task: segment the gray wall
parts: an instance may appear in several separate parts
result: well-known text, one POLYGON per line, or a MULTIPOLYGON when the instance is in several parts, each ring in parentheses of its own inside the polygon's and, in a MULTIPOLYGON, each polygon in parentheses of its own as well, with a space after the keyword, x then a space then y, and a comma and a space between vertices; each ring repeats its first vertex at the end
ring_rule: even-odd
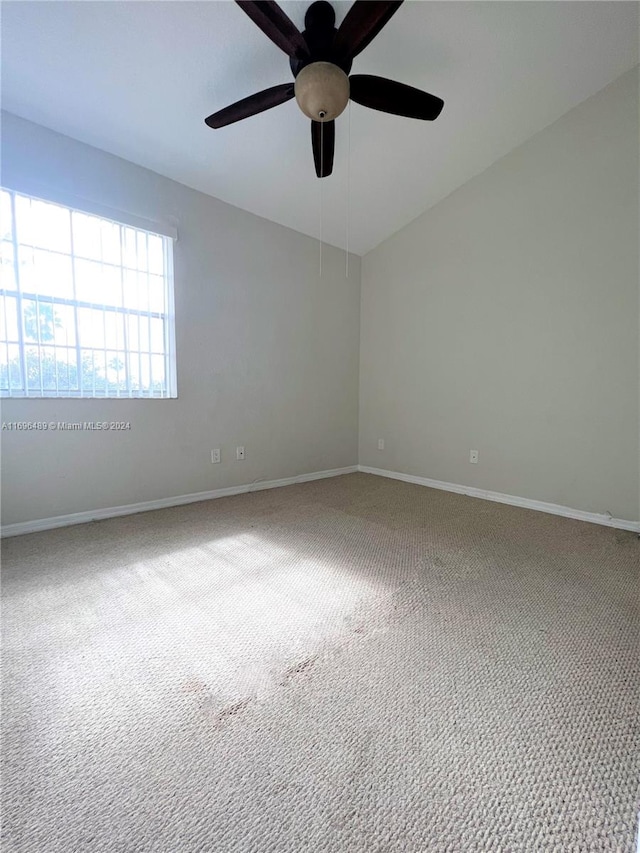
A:
POLYGON ((131 421, 131 432, 2 433, 2 522, 6 524, 278 478, 356 464, 357 449, 360 259, 352 255, 346 279, 344 252, 325 246, 320 279, 317 241, 233 207, 118 158, 18 118, 2 114, 2 183, 18 189, 33 181, 153 220, 176 220, 180 236, 175 248, 175 276, 178 400, 3 400, 2 420, 131 421), (222 447, 222 464, 210 464, 210 449, 222 447), (235 445, 246 446, 245 462, 235 462, 235 445))
POLYGON ((5 524, 277 478, 357 463, 358 346, 360 326, 360 463, 632 519, 639 519, 639 459, 638 80, 637 69, 596 94, 369 253, 363 260, 361 304, 359 259, 352 256, 346 280, 343 252, 325 246, 322 279, 318 275, 318 242, 232 207, 120 159, 17 118, 2 114, 2 181, 18 188, 36 182, 153 220, 176 220, 180 236, 175 248, 178 382, 178 400, 3 400, 2 420, 130 420, 133 429, 124 433, 2 433, 2 520, 5 524), (208 456, 212 447, 222 447, 223 463, 211 466, 208 456), (235 445, 245 444, 247 460, 234 462, 235 445), (470 448, 479 449, 479 465, 467 461, 470 448), (385 438, 385 451, 376 450, 377 438, 385 438))
POLYGON ((637 68, 584 102, 365 256, 362 275, 360 422, 360 464, 482 488, 634 520, 639 517, 639 368, 638 75, 637 68), (479 465, 469 464, 469 449, 479 450, 479 465), (385 438, 385 451, 377 451, 377 438, 385 438))

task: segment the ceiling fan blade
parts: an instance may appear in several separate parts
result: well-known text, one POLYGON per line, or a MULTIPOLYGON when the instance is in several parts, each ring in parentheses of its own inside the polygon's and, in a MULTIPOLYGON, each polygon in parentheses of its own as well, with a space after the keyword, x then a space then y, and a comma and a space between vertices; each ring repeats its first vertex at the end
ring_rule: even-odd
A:
POLYGON ((323 123, 312 121, 311 126, 312 143, 314 160, 317 177, 322 178, 328 176, 332 173, 333 165, 335 142, 335 121, 328 121, 323 123))
POLYGON ((261 91, 228 106, 206 118, 205 123, 212 128, 220 128, 274 107, 289 100, 294 97, 294 83, 287 83, 261 91))
POLYGON ((340 26, 336 35, 335 48, 339 55, 344 58, 353 58, 368 46, 402 4, 402 0, 356 0, 350 8, 340 26))
POLYGON ((349 78, 350 86, 350 98, 354 101, 370 108, 401 116, 431 121, 436 119, 444 106, 444 101, 436 96, 410 86, 384 78, 371 75, 353 75, 349 78))
POLYGON ((309 52, 307 45, 301 33, 276 2, 272 0, 236 0, 237 4, 262 31, 272 41, 289 56, 301 59, 308 58, 309 52))

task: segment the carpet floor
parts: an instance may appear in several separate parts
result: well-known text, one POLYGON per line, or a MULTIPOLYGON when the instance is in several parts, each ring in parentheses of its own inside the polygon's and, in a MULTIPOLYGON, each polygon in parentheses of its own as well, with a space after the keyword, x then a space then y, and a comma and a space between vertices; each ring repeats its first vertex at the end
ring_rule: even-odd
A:
POLYGON ((640 542, 635 534, 361 474, 347 476, 7 539, 3 544, 3 852, 22 853, 408 853, 635 851, 640 791, 640 542))

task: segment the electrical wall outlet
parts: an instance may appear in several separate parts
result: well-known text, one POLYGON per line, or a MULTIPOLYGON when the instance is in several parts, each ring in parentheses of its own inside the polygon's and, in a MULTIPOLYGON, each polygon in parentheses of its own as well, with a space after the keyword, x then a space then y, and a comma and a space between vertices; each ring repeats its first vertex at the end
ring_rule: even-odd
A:
POLYGON ((378 449, 379 451, 383 451, 385 447, 385 443, 383 438, 379 438, 377 443, 378 449))
POLYGON ((244 446, 238 446, 236 449, 236 458, 238 461, 246 459, 245 458, 245 450, 244 446))
POLYGON ((211 452, 211 463, 214 464, 220 463, 221 459, 220 449, 218 448, 216 449, 212 449, 211 452))
POLYGON ((469 457, 470 464, 471 463, 475 463, 474 464, 478 463, 478 451, 476 450, 470 450, 469 457))

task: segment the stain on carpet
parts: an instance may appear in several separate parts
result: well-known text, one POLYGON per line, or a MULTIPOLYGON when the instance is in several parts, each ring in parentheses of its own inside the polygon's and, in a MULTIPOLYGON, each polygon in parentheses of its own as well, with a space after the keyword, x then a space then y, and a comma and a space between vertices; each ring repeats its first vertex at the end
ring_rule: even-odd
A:
POLYGON ((250 705, 253 697, 246 697, 225 707, 211 716, 211 721, 214 726, 215 727, 219 726, 239 714, 250 705))
POLYGON ((315 664, 319 656, 315 655, 304 659, 290 667, 285 671, 283 680, 281 681, 281 685, 285 685, 293 678, 299 675, 308 673, 315 664))

